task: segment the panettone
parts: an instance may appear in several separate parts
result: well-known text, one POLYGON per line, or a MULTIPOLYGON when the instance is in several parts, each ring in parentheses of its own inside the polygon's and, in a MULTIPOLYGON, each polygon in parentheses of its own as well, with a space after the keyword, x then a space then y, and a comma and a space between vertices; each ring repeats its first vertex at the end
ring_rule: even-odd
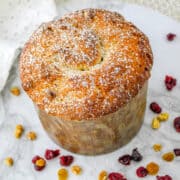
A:
POLYGON ((97 154, 111 151, 127 143, 138 131, 142 124, 145 109, 147 86, 153 59, 151 48, 147 37, 136 27, 132 23, 128 22, 118 13, 100 9, 84 9, 65 15, 61 19, 42 24, 33 34, 23 49, 20 59, 20 75, 22 82, 22 86, 39 110, 39 116, 42 123, 47 132, 58 144, 71 151, 84 154, 97 154))

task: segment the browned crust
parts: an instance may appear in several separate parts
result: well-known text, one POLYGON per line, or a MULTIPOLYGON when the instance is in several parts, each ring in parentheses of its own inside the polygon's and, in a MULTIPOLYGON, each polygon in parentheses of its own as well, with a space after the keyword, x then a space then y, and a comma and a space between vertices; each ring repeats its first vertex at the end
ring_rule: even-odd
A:
POLYGON ((152 65, 153 56, 148 39, 144 34, 131 23, 124 20, 122 16, 117 13, 99 9, 85 9, 66 15, 58 20, 49 22, 42 25, 34 33, 26 44, 22 52, 20 59, 20 76, 22 81, 22 85, 24 89, 33 101, 40 109, 45 110, 48 114, 65 119, 74 120, 79 120, 99 117, 116 111, 121 107, 129 102, 132 98, 136 96, 146 81, 150 76, 150 72, 152 65))

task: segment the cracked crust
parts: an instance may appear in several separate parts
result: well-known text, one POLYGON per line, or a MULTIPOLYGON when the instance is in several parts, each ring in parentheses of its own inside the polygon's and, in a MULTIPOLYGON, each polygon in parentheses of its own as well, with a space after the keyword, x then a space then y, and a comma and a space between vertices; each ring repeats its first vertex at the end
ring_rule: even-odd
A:
POLYGON ((22 86, 32 100, 40 110, 44 110, 47 114, 59 117, 65 120, 80 120, 96 118, 115 112, 124 105, 128 104, 138 93, 149 78, 152 65, 153 56, 148 39, 140 30, 131 23, 126 21, 121 15, 117 13, 99 9, 85 9, 63 16, 61 19, 42 24, 34 33, 26 44, 22 52, 20 59, 20 75, 22 82, 22 86))

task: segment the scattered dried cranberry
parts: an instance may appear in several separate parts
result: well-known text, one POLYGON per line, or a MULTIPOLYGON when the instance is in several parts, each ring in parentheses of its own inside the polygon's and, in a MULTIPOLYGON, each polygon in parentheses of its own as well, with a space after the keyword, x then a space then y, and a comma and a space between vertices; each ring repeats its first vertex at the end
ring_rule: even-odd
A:
POLYGON ((34 165, 34 167, 36 171, 40 171, 44 169, 46 167, 44 166, 38 166, 34 165))
POLYGON ((147 169, 143 167, 139 167, 136 171, 137 176, 140 177, 144 177, 148 175, 148 173, 147 169))
POLYGON ((127 154, 125 155, 124 155, 120 157, 119 158, 118 160, 121 164, 126 165, 130 165, 131 160, 131 156, 127 154))
POLYGON ((60 164, 64 166, 68 166, 72 163, 74 159, 73 156, 69 155, 67 156, 61 156, 60 159, 60 164))
POLYGON ((180 149, 174 149, 174 152, 176 156, 180 156, 180 149))
POLYGON ((174 120, 174 127, 179 134, 180 132, 180 117, 176 117, 174 120))
POLYGON ((40 171, 44 169, 46 165, 46 161, 41 157, 37 155, 33 157, 32 162, 34 165, 35 170, 40 171), (38 160, 42 161, 41 162, 40 165, 37 165, 38 160))
POLYGON ((153 112, 157 113, 161 113, 162 110, 160 106, 158 106, 160 105, 155 102, 153 102, 150 104, 150 108, 153 112))
POLYGON ((131 157, 132 160, 137 161, 141 161, 143 157, 142 156, 138 151, 138 149, 136 148, 134 149, 133 149, 131 157))
POLYGON ((176 34, 172 33, 168 33, 167 36, 166 36, 168 41, 173 41, 176 36, 176 34))
POLYGON ((176 87, 176 79, 171 76, 167 75, 165 77, 165 81, 166 89, 170 91, 171 90, 172 90, 175 85, 176 87))
POLYGON ((45 151, 45 155, 44 155, 47 160, 49 160, 54 158, 58 156, 59 156, 60 152, 60 150, 56 149, 58 150, 52 150, 48 149, 45 151))
POLYGON ((157 180, 172 180, 172 178, 168 175, 164 175, 166 176, 156 176, 157 180))
POLYGON ((41 159, 41 157, 37 155, 33 157, 32 162, 34 164, 35 164, 37 160, 41 159))
POLYGON ((108 180, 127 180, 122 174, 115 172, 113 172, 108 175, 108 180))

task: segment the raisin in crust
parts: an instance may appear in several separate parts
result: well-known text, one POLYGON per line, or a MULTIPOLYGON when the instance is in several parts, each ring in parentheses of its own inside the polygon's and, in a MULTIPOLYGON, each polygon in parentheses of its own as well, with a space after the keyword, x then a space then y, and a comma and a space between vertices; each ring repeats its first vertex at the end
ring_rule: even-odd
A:
POLYGON ((20 59, 20 74, 22 82, 22 86, 29 96, 39 109, 44 110, 47 114, 60 117, 66 120, 78 120, 96 118, 115 112, 120 108, 132 100, 136 96, 150 76, 150 72, 152 65, 152 52, 147 37, 136 27, 131 23, 126 21, 122 16, 117 13, 99 9, 85 9, 63 16, 61 19, 42 24, 33 34, 23 49, 20 59))
POLYGON ((132 23, 128 22, 118 13, 100 9, 83 9, 64 16, 61 19, 42 24, 34 33, 26 44, 22 52, 20 59, 20 74, 22 82, 22 86, 34 103, 38 110, 41 122, 48 135, 58 144, 70 151, 88 155, 92 155, 110 152, 122 146, 130 141, 136 134, 139 130, 142 124, 146 105, 147 88, 153 61, 153 57, 150 45, 147 37, 136 27, 132 23))

